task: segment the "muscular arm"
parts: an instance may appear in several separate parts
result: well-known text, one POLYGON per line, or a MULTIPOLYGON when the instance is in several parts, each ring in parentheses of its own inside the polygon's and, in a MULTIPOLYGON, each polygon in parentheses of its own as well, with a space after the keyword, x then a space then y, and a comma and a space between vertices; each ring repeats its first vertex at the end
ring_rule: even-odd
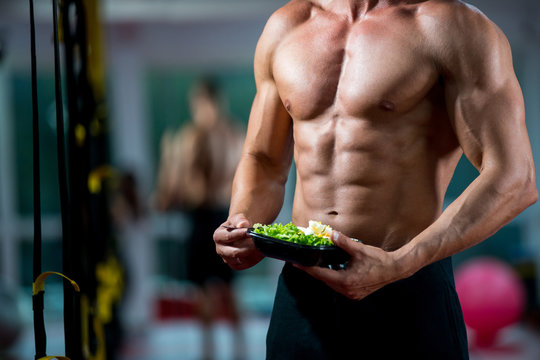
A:
POLYGON ((399 251, 407 257, 408 267, 416 270, 420 267, 459 252, 484 240, 537 200, 537 195, 534 166, 525 123, 523 99, 518 82, 514 74, 510 49, 506 39, 499 29, 482 15, 474 11, 467 10, 456 15, 457 30, 449 33, 448 46, 438 53, 444 79, 448 111, 459 142, 466 156, 479 171, 479 175, 470 185, 443 213, 434 223, 399 251))
MULTIPOLYGON (((254 63, 257 92, 252 106, 247 133, 240 161, 234 179, 229 218, 224 225, 239 228, 245 228, 257 222, 264 223, 272 222, 279 213, 282 205, 287 177, 292 160, 293 149, 292 122, 278 94, 272 75, 272 53, 284 32, 284 22, 275 14, 268 22, 257 46, 254 63)), ((232 231, 221 228, 215 232, 214 237, 217 252, 232 268, 239 269, 250 267, 259 261, 263 257, 254 248, 251 238, 246 236, 245 229, 232 231)))
MULTIPOLYGON (((281 209, 287 176, 292 159, 292 123, 282 104, 272 79, 266 75, 266 68, 256 69, 257 91, 251 112, 247 135, 241 158, 234 180, 230 211, 230 215, 245 214, 253 222, 267 223, 273 221, 281 209)), ((259 59, 267 63, 267 59, 259 59)), ((260 61, 255 63, 260 65, 260 61)))

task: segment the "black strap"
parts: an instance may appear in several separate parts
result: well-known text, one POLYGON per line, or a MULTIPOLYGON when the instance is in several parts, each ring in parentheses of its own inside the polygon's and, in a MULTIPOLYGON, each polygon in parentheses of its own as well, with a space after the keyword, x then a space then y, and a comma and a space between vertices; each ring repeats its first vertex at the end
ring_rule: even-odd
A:
MULTIPOLYGON (((68 182, 64 122, 60 61, 58 26, 58 0, 53 0, 54 53, 55 75, 55 94, 57 137, 58 165, 58 172, 62 225, 62 230, 63 274, 73 278, 73 264, 71 260, 72 252, 71 211, 68 182)), ((76 314, 76 299, 70 286, 64 282, 64 323, 65 345, 66 356, 72 359, 76 359, 80 358, 80 349, 76 349, 76 341, 73 340, 73 335, 78 334, 76 314)))
POLYGON ((69 202, 67 176, 66 165, 66 157, 64 129, 63 103, 62 99, 61 76, 60 63, 57 14, 57 0, 53 0, 54 48, 55 82, 55 93, 56 115, 57 139, 58 163, 59 189, 62 220, 62 227, 63 241, 69 240, 69 202))
MULTIPOLYGON (((34 226, 33 261, 33 280, 35 281, 42 272, 41 256, 42 248, 41 217, 40 173, 39 132, 38 98, 37 91, 36 56, 35 31, 34 6, 33 0, 29 0, 30 8, 30 31, 31 41, 32 103, 33 119, 32 123, 33 135, 33 170, 34 226)), ((46 343, 47 343, 43 313, 44 303, 44 292, 40 292, 33 297, 34 333, 36 354, 34 359, 39 359, 46 356, 46 343)))

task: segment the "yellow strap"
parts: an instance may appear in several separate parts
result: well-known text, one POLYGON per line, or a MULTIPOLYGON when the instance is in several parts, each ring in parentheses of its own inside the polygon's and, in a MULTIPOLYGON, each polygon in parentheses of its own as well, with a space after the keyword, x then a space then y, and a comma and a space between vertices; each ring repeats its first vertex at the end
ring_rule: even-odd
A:
POLYGON ((85 295, 81 295, 82 339, 82 349, 84 358, 88 360, 105 360, 107 356, 106 353, 106 343, 104 327, 100 319, 94 314, 94 310, 90 306, 88 297, 85 295), (95 335, 97 347, 94 354, 92 354, 90 349, 89 328, 89 319, 91 316, 93 320, 92 325, 95 335))
POLYGON ((49 360, 53 359, 64 360, 71 360, 67 357, 63 356, 47 356, 43 357, 37 360, 49 360))
MULTIPOLYGON (((58 272, 44 272, 37 277, 33 284, 33 295, 37 295, 39 292, 43 292, 44 291, 45 281, 50 275, 58 275, 64 278, 70 282, 75 290, 79 293, 80 289, 77 283, 66 276, 58 272)), ((54 358, 56 357, 51 357, 54 358)))
POLYGON ((118 260, 114 256, 110 256, 103 262, 96 265, 96 276, 98 283, 96 295, 97 307, 97 317, 99 317, 102 323, 106 324, 112 321, 113 313, 113 305, 121 300, 123 285, 123 273, 122 268, 118 260))
POLYGON ((97 342, 97 346, 96 353, 92 355, 89 359, 92 360, 104 360, 107 358, 105 332, 103 324, 100 319, 96 316, 93 320, 93 327, 95 334, 97 342))

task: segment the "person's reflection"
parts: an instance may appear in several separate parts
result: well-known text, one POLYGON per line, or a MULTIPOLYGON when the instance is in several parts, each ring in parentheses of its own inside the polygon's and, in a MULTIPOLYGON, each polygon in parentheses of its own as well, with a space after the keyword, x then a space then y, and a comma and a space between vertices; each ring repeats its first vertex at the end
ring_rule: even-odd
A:
POLYGON ((232 180, 241 151, 243 137, 231 122, 223 109, 219 93, 215 83, 209 79, 203 79, 194 86, 190 93, 190 107, 192 119, 176 133, 166 133, 162 140, 162 156, 155 202, 159 210, 179 209, 185 212, 192 222, 193 230, 188 238, 187 252, 187 278, 199 288, 198 295, 197 314, 204 328, 203 354, 205 359, 212 357, 214 351, 211 331, 213 322, 220 316, 227 315, 235 329, 235 351, 240 358, 244 350, 239 321, 239 314, 231 287, 234 273, 216 253, 212 236, 215 229, 227 218, 232 180))

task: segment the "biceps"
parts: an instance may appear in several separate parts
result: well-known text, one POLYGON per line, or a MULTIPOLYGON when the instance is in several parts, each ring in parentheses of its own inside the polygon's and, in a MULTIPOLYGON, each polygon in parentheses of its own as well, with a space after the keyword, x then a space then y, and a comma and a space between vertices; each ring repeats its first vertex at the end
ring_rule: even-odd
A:
POLYGON ((510 79, 496 89, 481 89, 475 88, 456 95, 453 114, 454 127, 461 146, 465 154, 472 164, 480 170, 490 166, 510 166, 518 160, 528 156, 530 150, 528 137, 525 125, 523 99, 516 79, 510 79))
POLYGON ((269 84, 261 86, 254 100, 250 116, 247 135, 243 151, 243 157, 250 157, 266 167, 272 168, 276 171, 283 171, 287 172, 292 160, 293 147, 292 130, 292 121, 289 115, 285 109, 274 86, 269 84))

